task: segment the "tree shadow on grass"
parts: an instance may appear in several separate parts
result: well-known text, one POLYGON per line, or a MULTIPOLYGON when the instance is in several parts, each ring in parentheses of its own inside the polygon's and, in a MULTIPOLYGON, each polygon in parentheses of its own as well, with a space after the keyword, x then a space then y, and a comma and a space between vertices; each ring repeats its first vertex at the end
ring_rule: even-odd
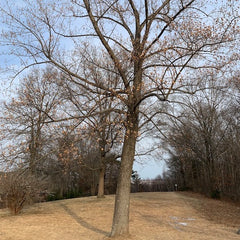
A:
POLYGON ((109 236, 109 232, 107 232, 103 230, 97 228, 88 223, 82 218, 79 216, 67 206, 63 204, 60 204, 61 206, 66 212, 68 214, 78 223, 83 227, 97 233, 99 233, 106 236, 109 236))

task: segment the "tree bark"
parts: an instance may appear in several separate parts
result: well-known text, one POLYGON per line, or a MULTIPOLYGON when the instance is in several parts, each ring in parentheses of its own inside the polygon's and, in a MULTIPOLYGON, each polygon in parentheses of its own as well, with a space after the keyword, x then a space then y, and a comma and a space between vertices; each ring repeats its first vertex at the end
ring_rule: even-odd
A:
POLYGON ((97 183, 95 177, 95 173, 96 172, 92 171, 92 179, 91 183, 90 192, 91 196, 95 196, 96 194, 96 185, 97 183))
POLYGON ((111 237, 122 235, 126 235, 129 234, 129 214, 130 196, 131 180, 132 168, 134 160, 136 142, 138 130, 138 121, 136 116, 132 118, 127 118, 132 120, 128 122, 126 128, 126 132, 124 140, 121 163, 120 172, 119 176, 117 189, 115 201, 115 206, 112 226, 111 237))
POLYGON ((103 198, 104 196, 104 181, 105 169, 103 166, 100 170, 99 175, 98 191, 98 193, 97 197, 99 198, 103 198))
POLYGON ((95 196, 96 191, 95 186, 95 185, 93 182, 91 185, 90 192, 91 196, 95 196))
POLYGON ((101 137, 101 141, 99 142, 100 160, 100 167, 98 183, 98 190, 97 197, 99 198, 103 198, 104 196, 104 179, 106 164, 105 158, 106 158, 105 148, 106 144, 106 139, 105 128, 100 135, 101 137))

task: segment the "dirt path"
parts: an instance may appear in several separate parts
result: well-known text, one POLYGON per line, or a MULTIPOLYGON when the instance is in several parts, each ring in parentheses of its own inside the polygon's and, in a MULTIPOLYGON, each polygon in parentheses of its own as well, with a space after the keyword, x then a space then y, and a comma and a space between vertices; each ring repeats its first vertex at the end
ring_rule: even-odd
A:
MULTIPOLYGON (((126 237, 120 239, 143 240, 201 240, 225 240, 240 239, 236 232, 240 227, 240 206, 235 206, 229 203, 208 199, 196 194, 178 193, 139 193, 131 195, 130 231, 132 236, 126 237)), ((0 210, 0 240, 87 240, 98 240, 109 239, 108 235, 111 229, 111 225, 114 203, 114 196, 109 196, 99 200, 94 197, 74 199, 63 201, 51 202, 35 205, 28 208, 20 216, 10 216, 6 210, 0 210)))

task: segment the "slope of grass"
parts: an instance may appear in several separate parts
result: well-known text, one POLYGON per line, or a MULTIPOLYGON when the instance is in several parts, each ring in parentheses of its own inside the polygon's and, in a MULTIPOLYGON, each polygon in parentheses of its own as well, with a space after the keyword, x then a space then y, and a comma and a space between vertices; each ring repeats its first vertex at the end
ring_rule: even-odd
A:
MULTIPOLYGON (((240 235, 235 234, 240 227, 240 208, 229 203, 208 199, 195 194, 175 193, 138 193, 131 196, 130 231, 132 236, 121 238, 122 239, 151 240, 179 240, 186 240, 190 239, 199 240, 224 240, 239 239, 240 235)), ((36 204, 27 208, 18 216, 11 216, 7 210, 0 210, 0 240, 64 240, 94 240, 107 239, 110 232, 114 205, 114 196, 110 195, 100 200, 95 197, 81 198, 36 204)))

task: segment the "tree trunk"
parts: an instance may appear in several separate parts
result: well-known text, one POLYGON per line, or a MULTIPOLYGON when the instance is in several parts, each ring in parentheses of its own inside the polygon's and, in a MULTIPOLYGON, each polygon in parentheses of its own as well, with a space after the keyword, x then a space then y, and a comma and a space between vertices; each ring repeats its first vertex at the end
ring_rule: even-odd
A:
POLYGON ((104 196, 104 182, 105 168, 103 167, 100 169, 99 176, 98 189, 98 193, 97 197, 99 198, 103 198, 104 196))
POLYGON ((93 182, 91 185, 90 192, 91 196, 95 196, 96 191, 95 186, 95 185, 93 182))
POLYGON ((91 196, 95 196, 96 194, 96 182, 95 175, 95 171, 93 171, 91 172, 92 176, 92 179, 90 188, 90 192, 91 196))
POLYGON ((128 126, 126 126, 126 132, 124 140, 121 163, 120 172, 119 176, 117 189, 115 201, 115 206, 112 226, 111 237, 122 235, 126 235, 129 234, 129 212, 130 196, 131 180, 132 168, 134 160, 135 152, 135 148, 138 130, 138 124, 137 117, 130 119, 134 121, 129 122, 128 126))

